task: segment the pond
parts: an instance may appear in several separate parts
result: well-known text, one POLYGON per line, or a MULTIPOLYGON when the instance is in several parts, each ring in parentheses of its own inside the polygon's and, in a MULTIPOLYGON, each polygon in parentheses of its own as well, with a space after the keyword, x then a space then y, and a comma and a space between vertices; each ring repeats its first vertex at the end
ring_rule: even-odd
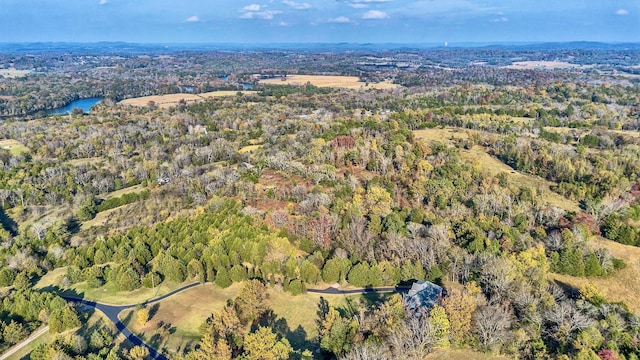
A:
POLYGON ((86 113, 88 113, 90 108, 103 100, 103 98, 99 97, 94 97, 90 98, 87 98, 75 100, 66 106, 53 109, 45 111, 47 115, 62 115, 71 113, 74 108, 78 108, 82 109, 86 113))

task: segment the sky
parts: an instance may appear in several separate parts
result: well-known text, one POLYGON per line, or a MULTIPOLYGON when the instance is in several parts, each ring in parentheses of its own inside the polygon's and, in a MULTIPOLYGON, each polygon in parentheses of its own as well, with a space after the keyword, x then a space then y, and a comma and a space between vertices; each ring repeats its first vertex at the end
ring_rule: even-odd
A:
POLYGON ((121 41, 137 43, 370 43, 477 43, 591 41, 614 42, 640 42, 640 0, 246 0, 0 0, 0 42, 80 42, 121 41))

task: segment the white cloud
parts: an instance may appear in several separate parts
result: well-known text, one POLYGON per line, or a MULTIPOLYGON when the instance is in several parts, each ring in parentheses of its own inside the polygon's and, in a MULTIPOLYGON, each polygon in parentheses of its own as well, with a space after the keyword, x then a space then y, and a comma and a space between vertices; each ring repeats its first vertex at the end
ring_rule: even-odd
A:
POLYGON ((348 23, 352 21, 347 17, 343 16, 340 16, 329 20, 329 22, 336 23, 348 23))
POLYGON ((366 12, 365 12, 362 18, 365 19, 385 19, 389 17, 388 14, 382 11, 376 10, 370 10, 366 12))
POLYGON ((624 16, 629 14, 629 11, 625 9, 621 9, 623 8, 619 9, 615 12, 618 15, 624 16))
POLYGON ((508 18, 503 16, 502 17, 496 18, 489 20, 492 22, 508 22, 508 18))
POLYGON ((312 6, 308 3, 299 3, 294 1, 288 0, 283 0, 282 2, 286 5, 287 5, 297 10, 306 10, 311 8, 312 6))
POLYGON ((100 0, 99 3, 99 5, 103 5, 108 4, 108 0, 100 0))
POLYGON ((270 20, 274 18, 274 16, 282 13, 282 11, 276 10, 266 10, 264 11, 251 11, 243 13, 240 17, 240 18, 247 19, 261 19, 270 20))
POLYGON ((196 22, 200 22, 200 21, 199 17, 194 15, 195 16, 191 16, 184 21, 193 23, 196 22))
POLYGON ((347 4, 348 5, 353 8, 368 8, 370 3, 371 4, 380 3, 390 2, 394 0, 338 0, 338 2, 342 2, 347 4))
POLYGON ((262 19, 269 20, 273 19, 275 15, 283 13, 282 11, 276 10, 264 10, 262 9, 268 6, 263 6, 256 4, 252 4, 244 7, 239 10, 242 12, 240 18, 245 19, 262 19))
POLYGON ((246 11, 260 11, 261 7, 259 4, 250 4, 252 5, 248 5, 242 8, 241 10, 246 11))
POLYGON ((290 25, 286 22, 282 21, 280 22, 276 25, 283 27, 289 26, 290 25))

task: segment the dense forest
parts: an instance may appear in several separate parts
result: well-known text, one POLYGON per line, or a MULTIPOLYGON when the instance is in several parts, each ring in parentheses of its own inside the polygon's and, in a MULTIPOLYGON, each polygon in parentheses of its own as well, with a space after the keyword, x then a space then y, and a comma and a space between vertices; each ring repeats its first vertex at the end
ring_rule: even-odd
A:
POLYGON ((640 326, 635 296, 640 238, 640 84, 635 77, 611 73, 631 66, 628 51, 510 51, 485 49, 379 54, 400 61, 412 59, 413 70, 368 65, 361 60, 372 54, 302 54, 282 60, 282 52, 248 53, 188 52, 149 56, 88 56, 80 63, 77 55, 53 52, 32 58, 10 53, 0 58, 18 68, 36 70, 25 76, 0 82, 0 219, 0 352, 23 339, 44 324, 55 337, 31 351, 31 359, 143 359, 147 348, 113 342, 117 331, 104 324, 88 326, 90 316, 55 294, 81 286, 126 295, 165 284, 210 283, 223 290, 238 285, 239 293, 200 325, 200 339, 190 349, 170 350, 173 358, 196 359, 421 359, 441 349, 465 349, 522 359, 638 359, 640 326), (433 308, 409 308, 399 292, 348 313, 322 299, 315 315, 317 335, 303 348, 281 329, 264 299, 273 288, 302 298, 308 289, 337 284, 351 288, 406 286, 423 279, 444 286, 446 296, 433 308), (260 85, 249 74, 270 72, 358 75, 362 81, 391 80, 400 86, 384 90, 329 88, 312 85, 260 85), (138 96, 241 88, 240 83, 252 81, 256 91, 167 107, 122 105, 117 101, 138 96), (553 59, 575 57, 575 64, 600 64, 582 69, 508 69, 509 58, 553 59), (86 113, 40 117, 37 112, 92 95, 107 98, 86 113), (465 66, 461 59, 488 59, 489 65, 465 66), (61 274, 53 283, 43 284, 52 273, 61 274))

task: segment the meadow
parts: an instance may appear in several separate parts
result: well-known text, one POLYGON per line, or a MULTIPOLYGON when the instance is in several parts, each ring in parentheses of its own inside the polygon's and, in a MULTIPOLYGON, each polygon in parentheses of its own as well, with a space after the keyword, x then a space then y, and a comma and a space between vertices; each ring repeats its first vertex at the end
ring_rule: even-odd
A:
POLYGON ((320 87, 330 87, 354 89, 364 89, 368 88, 381 89, 389 89, 401 86, 390 82, 370 83, 361 82, 358 77, 352 76, 334 76, 312 75, 288 75, 284 81, 280 77, 270 79, 260 80, 260 84, 279 85, 302 85, 308 83, 320 87))

